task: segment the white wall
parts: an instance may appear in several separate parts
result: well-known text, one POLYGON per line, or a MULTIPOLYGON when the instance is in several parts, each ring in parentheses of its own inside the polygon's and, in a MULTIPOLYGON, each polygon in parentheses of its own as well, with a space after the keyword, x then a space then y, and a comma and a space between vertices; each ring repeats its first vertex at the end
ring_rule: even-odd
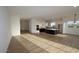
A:
POLYGON ((45 21, 38 19, 40 20, 36 19, 31 19, 29 25, 29 29, 31 33, 38 33, 38 31, 36 29, 36 25, 39 25, 40 28, 45 28, 46 24, 45 21))
POLYGON ((10 25, 10 21, 8 13, 8 11, 7 7, 1 7, 0 5, 0 52, 6 52, 11 38, 10 25))
POLYGON ((29 25, 29 29, 31 33, 37 33, 36 26, 37 22, 36 19, 31 19, 29 25))
POLYGON ((17 15, 13 15, 15 16, 11 16, 11 30, 12 36, 15 36, 20 35, 20 17, 17 15))

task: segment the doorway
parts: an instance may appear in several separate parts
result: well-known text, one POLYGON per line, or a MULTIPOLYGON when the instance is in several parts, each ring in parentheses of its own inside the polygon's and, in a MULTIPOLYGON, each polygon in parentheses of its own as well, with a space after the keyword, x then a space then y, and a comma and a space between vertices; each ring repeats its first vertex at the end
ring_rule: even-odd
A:
POLYGON ((20 30, 21 34, 23 34, 29 32, 29 20, 25 19, 23 20, 22 18, 20 21, 20 30))
POLYGON ((63 33, 63 24, 58 24, 58 29, 59 29, 58 33, 61 34, 63 33))

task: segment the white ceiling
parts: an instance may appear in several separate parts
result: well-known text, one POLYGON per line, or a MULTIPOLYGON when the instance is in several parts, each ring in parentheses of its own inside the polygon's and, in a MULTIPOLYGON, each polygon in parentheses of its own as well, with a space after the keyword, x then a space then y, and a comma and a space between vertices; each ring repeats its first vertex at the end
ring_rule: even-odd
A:
POLYGON ((73 8, 75 7, 69 6, 11 6, 9 7, 8 7, 11 15, 12 14, 16 14, 20 15, 21 18, 27 18, 25 19, 34 18, 39 18, 48 19, 54 17, 61 17, 71 15, 73 15, 73 13, 76 9, 77 12, 79 12, 79 7, 73 8))

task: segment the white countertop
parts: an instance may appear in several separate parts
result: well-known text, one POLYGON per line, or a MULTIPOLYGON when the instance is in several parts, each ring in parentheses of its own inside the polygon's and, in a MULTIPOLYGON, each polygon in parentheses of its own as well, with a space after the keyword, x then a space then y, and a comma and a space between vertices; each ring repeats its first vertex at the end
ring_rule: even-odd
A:
POLYGON ((49 30, 60 30, 58 29, 46 29, 49 30))

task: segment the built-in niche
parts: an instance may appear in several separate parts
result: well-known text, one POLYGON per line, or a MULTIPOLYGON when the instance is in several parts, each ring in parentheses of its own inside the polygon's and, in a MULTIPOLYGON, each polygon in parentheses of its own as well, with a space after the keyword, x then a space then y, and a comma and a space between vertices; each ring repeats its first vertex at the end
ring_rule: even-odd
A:
POLYGON ((79 28, 79 23, 68 22, 67 25, 68 23, 68 28, 79 28))
POLYGON ((75 24, 70 24, 69 23, 68 28, 79 28, 79 25, 75 24))
POLYGON ((68 24, 68 28, 74 28, 74 25, 72 24, 68 24))
POLYGON ((78 25, 77 23, 76 28, 79 28, 79 24, 78 25))

